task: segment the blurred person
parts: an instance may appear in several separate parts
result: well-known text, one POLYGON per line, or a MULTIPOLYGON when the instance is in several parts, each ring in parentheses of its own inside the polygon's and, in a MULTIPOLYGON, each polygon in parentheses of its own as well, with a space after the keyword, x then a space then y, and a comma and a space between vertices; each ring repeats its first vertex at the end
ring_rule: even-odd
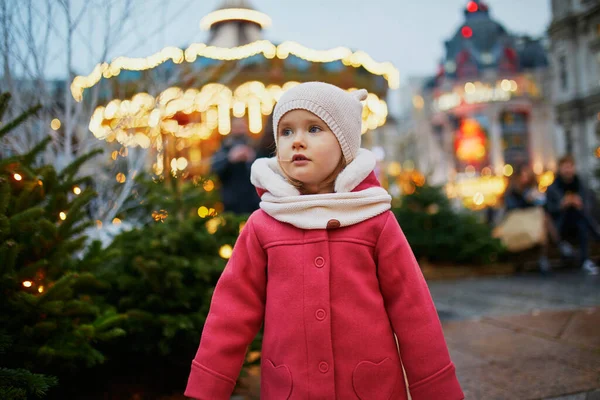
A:
MULTIPOLYGON (((546 203, 546 198, 544 194, 539 191, 535 175, 532 169, 526 164, 522 164, 516 167, 504 197, 504 203, 506 211, 520 210, 538 207, 543 208, 546 203)), ((557 244, 562 255, 568 257, 572 257, 574 253, 573 249, 567 242, 561 241, 557 230, 549 214, 544 211, 543 216, 544 219, 543 224, 546 238, 557 244)), ((548 252, 548 242, 546 239, 541 245, 541 252, 539 260, 539 267, 542 272, 550 272, 550 264, 547 256, 548 252)))
POLYGON ((597 222, 592 218, 593 193, 589 190, 576 173, 575 161, 572 156, 568 155, 559 160, 557 175, 555 180, 547 191, 547 210, 551 215, 558 231, 561 236, 576 234, 579 242, 580 265, 584 272, 591 275, 597 275, 600 271, 594 262, 589 259, 589 233, 591 233, 597 241, 600 237, 600 230, 597 222))
POLYGON ((261 354, 261 400, 300 399, 326 399, 361 400, 384 399, 407 400, 407 389, 413 399, 460 400, 464 398, 443 334, 442 328, 426 282, 409 244, 391 210, 391 197, 379 183, 374 172, 377 157, 368 150, 360 148, 363 101, 367 98, 367 90, 347 91, 326 83, 310 82, 297 85, 283 94, 274 111, 274 137, 277 148, 275 158, 258 158, 252 166, 252 181, 262 196, 261 209, 251 215, 235 244, 233 252, 216 286, 198 349, 192 364, 185 395, 196 399, 229 400, 235 387, 248 346, 264 325, 261 354))
POLYGON ((268 117, 267 122, 264 129, 263 134, 256 147, 257 158, 269 158, 275 155, 276 146, 274 138, 273 129, 273 120, 272 115, 268 117))
POLYGON ((232 120, 231 133, 224 138, 221 147, 211 158, 211 171, 218 176, 221 184, 221 197, 224 207, 224 211, 232 212, 238 214, 249 214, 259 208, 259 199, 255 189, 250 180, 251 165, 256 158, 256 153, 250 142, 248 126, 246 120, 242 118, 236 118, 232 120))

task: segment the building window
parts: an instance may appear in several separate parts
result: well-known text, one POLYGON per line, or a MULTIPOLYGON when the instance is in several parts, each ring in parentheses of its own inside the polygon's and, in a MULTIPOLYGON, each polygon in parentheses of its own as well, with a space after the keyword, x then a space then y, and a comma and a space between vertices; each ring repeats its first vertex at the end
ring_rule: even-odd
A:
POLYGON ((570 1, 566 0, 552 0, 552 5, 553 13, 555 18, 560 18, 564 16, 569 12, 570 6, 570 1))
POLYGON ((569 86, 568 78, 567 59, 566 55, 563 55, 559 57, 559 76, 561 88, 563 90, 568 90, 568 84, 569 86))
POLYGON ((566 154, 573 154, 573 137, 572 132, 569 128, 565 133, 566 149, 566 154))
POLYGON ((505 163, 513 165, 530 165, 529 115, 527 112, 519 111, 503 111, 500 115, 500 122, 502 134, 503 154, 505 163))

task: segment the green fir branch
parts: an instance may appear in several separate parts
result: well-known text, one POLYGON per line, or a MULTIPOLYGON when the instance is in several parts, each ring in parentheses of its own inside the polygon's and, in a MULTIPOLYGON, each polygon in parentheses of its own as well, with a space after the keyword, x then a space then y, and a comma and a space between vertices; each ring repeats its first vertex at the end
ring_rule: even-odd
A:
POLYGON ((37 105, 25 111, 13 120, 3 126, 0 130, 0 138, 4 137, 7 134, 16 127, 20 125, 20 124, 31 116, 36 114, 40 110, 42 106, 41 105, 37 105))

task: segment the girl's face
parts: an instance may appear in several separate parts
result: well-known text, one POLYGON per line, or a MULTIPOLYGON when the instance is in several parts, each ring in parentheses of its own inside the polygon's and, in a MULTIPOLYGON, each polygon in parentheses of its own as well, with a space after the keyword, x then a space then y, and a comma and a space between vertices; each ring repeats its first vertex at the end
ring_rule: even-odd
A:
POLYGON ((324 182, 334 171, 338 165, 342 156, 342 152, 336 137, 324 121, 309 111, 298 109, 287 112, 280 120, 278 126, 277 154, 281 167, 288 176, 303 183, 304 190, 308 193, 312 194, 333 192, 333 187, 323 187, 324 182))

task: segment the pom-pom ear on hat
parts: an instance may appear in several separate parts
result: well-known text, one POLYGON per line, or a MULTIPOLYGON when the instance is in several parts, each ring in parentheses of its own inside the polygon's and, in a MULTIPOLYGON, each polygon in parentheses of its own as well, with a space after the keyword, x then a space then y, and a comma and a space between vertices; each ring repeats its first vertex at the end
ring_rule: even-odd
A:
POLYGON ((298 85, 285 92, 276 104, 273 114, 274 135, 277 144, 277 136, 279 120, 288 112, 295 109, 304 109, 314 114, 326 123, 337 138, 347 164, 353 161, 360 149, 363 105, 361 101, 366 100, 368 93, 364 88, 350 92, 333 85, 321 82, 307 82, 298 85))
POLYGON ((361 89, 351 92, 351 94, 354 97, 359 101, 363 101, 367 99, 367 97, 368 93, 366 89, 361 89))

